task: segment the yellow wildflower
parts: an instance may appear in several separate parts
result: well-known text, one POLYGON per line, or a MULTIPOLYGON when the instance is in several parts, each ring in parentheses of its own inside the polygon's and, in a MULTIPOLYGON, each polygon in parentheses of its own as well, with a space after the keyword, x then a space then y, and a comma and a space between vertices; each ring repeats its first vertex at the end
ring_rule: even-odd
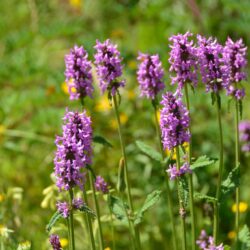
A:
MULTIPOLYGON (((182 146, 183 146, 186 152, 190 151, 189 150, 189 144, 186 142, 184 142, 182 146)), ((176 160, 176 150, 175 148, 172 156, 172 160, 176 160)), ((171 152, 170 150, 166 149, 165 152, 167 156, 170 156, 171 152)))
POLYGON ((111 250, 111 248, 109 247, 107 247, 103 250, 111 250))
MULTIPOLYGON (((248 204, 245 202, 240 202, 239 205, 239 212, 242 213, 246 212, 248 208, 248 204)), ((232 210, 235 214, 236 212, 237 206, 236 202, 234 205, 233 203, 232 210)))
POLYGON ((61 245, 63 248, 69 245, 67 244, 69 243, 67 238, 61 238, 60 241, 61 245))
POLYGON ((230 240, 233 240, 235 238, 236 234, 236 232, 234 231, 230 231, 230 233, 229 231, 227 235, 230 240))
MULTIPOLYGON (((126 124, 128 120, 128 116, 126 114, 122 113, 120 115, 120 119, 121 125, 122 125, 126 124)), ((110 125, 113 129, 117 129, 118 125, 117 124, 117 120, 115 119, 111 119, 110 124, 110 125)))
POLYGON ((95 110, 99 112, 103 112, 108 111, 112 108, 108 99, 108 97, 103 95, 100 99, 95 106, 95 110))
MULTIPOLYGON (((68 95, 69 95, 69 85, 65 82, 64 81, 61 85, 61 88, 64 93, 68 95)), ((71 92, 75 93, 76 92, 76 88, 71 86, 70 86, 71 88, 71 92)), ((70 80, 69 83, 70 84, 72 83, 72 80, 70 80)))
POLYGON ((0 125, 0 134, 3 134, 5 132, 6 128, 4 125, 0 125))
POLYGON ((82 1, 80 0, 69 0, 69 4, 73 7, 77 9, 80 9, 82 4, 82 1))
POLYGON ((17 250, 29 250, 31 247, 31 242, 29 241, 25 241, 20 243, 19 242, 17 250))
POLYGON ((0 194, 0 204, 4 199, 4 195, 2 194, 0 194))
POLYGON ((1 224, 0 225, 0 235, 1 237, 8 238, 9 234, 10 233, 14 231, 7 228, 7 227, 1 224))

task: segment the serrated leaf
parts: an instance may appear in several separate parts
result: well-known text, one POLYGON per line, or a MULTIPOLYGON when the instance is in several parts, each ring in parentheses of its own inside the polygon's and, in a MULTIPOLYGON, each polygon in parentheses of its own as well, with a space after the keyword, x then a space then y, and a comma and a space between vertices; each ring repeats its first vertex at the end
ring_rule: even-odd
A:
POLYGON ((111 210, 118 220, 127 220, 127 213, 128 207, 120 198, 110 195, 109 194, 108 200, 108 204, 111 209, 111 210))
POLYGON ((94 211, 86 205, 82 205, 84 206, 81 206, 78 210, 85 213, 89 214, 90 216, 94 218, 95 216, 96 218, 96 215, 94 211))
POLYGON ((98 135, 97 135, 93 137, 93 142, 95 143, 102 144, 104 146, 112 148, 113 147, 111 143, 103 137, 98 135))
POLYGON ((178 186, 179 196, 181 197, 179 197, 183 202, 185 208, 188 204, 189 191, 188 184, 187 180, 185 176, 183 176, 179 178, 178 186))
POLYGON ((221 186, 221 199, 225 198, 225 196, 226 196, 234 190, 235 190, 235 188, 239 186, 240 182, 240 170, 239 166, 237 166, 230 172, 226 180, 224 180, 221 186))
POLYGON ((241 250, 249 250, 250 248, 250 234, 249 229, 247 225, 244 225, 244 227, 242 229, 239 233, 239 240, 241 243, 241 250))
POLYGON ((46 227, 46 230, 49 232, 57 221, 61 218, 62 218, 62 214, 58 211, 56 211, 51 218, 49 222, 46 227))
POLYGON ((197 168, 204 167, 211 165, 215 163, 215 160, 210 158, 205 155, 198 157, 196 161, 195 162, 191 164, 190 168, 193 170, 197 168))
POLYGON ((156 191, 151 192, 147 197, 142 207, 138 212, 136 215, 134 222, 135 225, 137 225, 143 221, 143 219, 144 213, 154 205, 156 204, 156 203, 160 198, 162 191, 158 190, 154 190, 156 191))
POLYGON ((216 203, 217 201, 218 200, 214 197, 205 195, 201 193, 195 193, 194 196, 195 199, 200 200, 204 200, 209 203, 216 203))
POLYGON ((159 162, 162 162, 162 157, 160 153, 155 150, 155 149, 148 145, 140 141, 136 141, 136 144, 139 149, 145 154, 151 158, 159 162))

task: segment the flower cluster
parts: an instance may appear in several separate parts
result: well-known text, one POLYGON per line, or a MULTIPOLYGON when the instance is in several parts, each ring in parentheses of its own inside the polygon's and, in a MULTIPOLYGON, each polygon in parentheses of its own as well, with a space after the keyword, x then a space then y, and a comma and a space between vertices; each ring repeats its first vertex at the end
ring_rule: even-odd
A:
POLYGON ((247 65, 246 54, 247 49, 241 39, 235 42, 233 42, 231 38, 228 38, 225 44, 223 51, 223 60, 225 64, 224 67, 227 68, 229 81, 229 85, 227 89, 227 94, 233 96, 237 99, 239 100, 243 98, 245 96, 245 92, 244 88, 239 88, 238 83, 246 79, 246 73, 243 71, 247 65))
POLYGON ((56 205, 57 207, 58 212, 60 212, 64 218, 67 218, 68 217, 70 213, 70 209, 80 209, 84 204, 83 200, 80 198, 74 198, 72 201, 72 208, 70 208, 70 205, 66 202, 62 202, 58 201, 56 205))
POLYGON ((74 46, 74 48, 70 50, 70 53, 65 56, 65 67, 66 65, 65 75, 71 100, 76 99, 83 98, 87 96, 93 97, 92 96, 93 89, 92 80, 91 67, 91 63, 88 59, 88 54, 84 49, 83 47, 74 46))
POLYGON ((168 170, 167 168, 166 172, 169 174, 170 177, 170 180, 173 180, 187 173, 192 173, 192 169, 191 171, 190 166, 189 164, 185 162, 180 168, 179 170, 177 169, 176 164, 170 165, 168 170))
POLYGON ((192 35, 189 31, 184 34, 180 34, 170 37, 169 41, 173 43, 170 46, 171 50, 169 59, 170 67, 170 72, 175 72, 176 75, 171 77, 173 84, 177 83, 179 92, 183 88, 186 83, 190 83, 194 87, 196 87, 198 82, 197 75, 197 61, 196 56, 197 50, 193 44, 193 41, 189 39, 192 35))
POLYGON ((218 43, 216 39, 210 38, 207 39, 199 34, 197 37, 198 41, 197 56, 199 62, 202 79, 203 82, 206 86, 206 90, 217 93, 223 88, 227 88, 228 84, 228 75, 229 71, 227 67, 222 67, 222 60, 221 56, 223 51, 223 46, 218 43))
POLYGON ((160 124, 162 136, 162 142, 164 149, 172 150, 175 146, 181 145, 185 142, 189 142, 190 138, 190 134, 188 129, 189 125, 189 114, 186 108, 183 104, 179 97, 178 100, 171 92, 167 92, 166 94, 162 96, 163 99, 161 103, 163 107, 160 112, 160 124))
POLYGON ((101 191, 103 194, 107 194, 109 192, 108 185, 103 178, 104 177, 98 176, 97 175, 95 182, 95 187, 97 191, 101 191))
POLYGON ((96 53, 94 57, 95 59, 95 63, 97 71, 98 78, 100 82, 100 87, 103 94, 107 89, 113 96, 114 96, 118 90, 119 87, 124 87, 125 85, 125 80, 121 80, 117 79, 122 75, 122 67, 121 63, 122 59, 120 56, 120 52, 117 49, 117 45, 112 44, 108 38, 106 41, 102 43, 97 40, 94 48, 96 49, 96 53))
POLYGON ((55 143, 56 143, 57 149, 55 156, 54 162, 55 166, 55 173, 57 181, 57 185, 60 190, 64 189, 67 190, 75 186, 78 186, 82 189, 84 181, 84 175, 81 170, 83 168, 87 165, 91 163, 92 149, 91 145, 92 141, 92 133, 91 122, 90 117, 87 116, 85 110, 83 113, 73 112, 66 111, 66 113, 64 117, 63 134, 62 136, 57 136, 55 143))
POLYGON ((216 246, 214 240, 215 239, 211 236, 208 236, 205 231, 206 230, 202 230, 200 235, 197 241, 196 242, 196 243, 199 247, 201 250, 224 250, 224 247, 222 243, 220 245, 216 246))
POLYGON ((242 151, 246 152, 250 152, 250 121, 243 121, 239 124, 240 138, 242 142, 243 142, 242 151))
POLYGON ((140 53, 139 52, 139 56, 137 58, 141 63, 139 64, 137 74, 137 79, 140 85, 141 96, 145 96, 150 99, 154 100, 159 92, 165 88, 165 86, 163 80, 164 72, 158 55, 151 55, 140 53))
POLYGON ((62 247, 60 242, 59 237, 58 235, 57 235, 54 234, 50 235, 50 240, 49 240, 51 245, 53 249, 54 250, 62 250, 62 247))

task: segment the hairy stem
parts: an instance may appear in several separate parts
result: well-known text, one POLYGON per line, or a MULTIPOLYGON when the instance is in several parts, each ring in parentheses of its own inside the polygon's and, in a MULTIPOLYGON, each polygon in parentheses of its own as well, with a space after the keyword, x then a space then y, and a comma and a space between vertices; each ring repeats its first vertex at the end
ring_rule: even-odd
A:
MULTIPOLYGON (((117 99, 116 95, 114 95, 113 98, 114 109, 117 121, 118 126, 118 130, 120 142, 122 153, 122 155, 124 159, 125 180, 126 185, 127 189, 127 196, 130 210, 131 210, 132 215, 134 214, 134 210, 132 200, 130 184, 128 174, 127 160, 127 156, 125 150, 125 146, 122 134, 121 127, 120 117, 119 115, 117 99)), ((135 237, 137 248, 137 249, 141 249, 140 237, 138 229, 138 227, 135 227, 133 222, 134 231, 135 233, 135 237)))
MULTIPOLYGON (((188 176, 189 194, 189 200, 190 208, 191 220, 192 238, 192 249, 195 250, 196 248, 196 224, 194 208, 194 197, 193 192, 194 194, 193 187, 193 181, 192 174, 189 174, 188 176)), ((188 154, 188 161, 189 165, 191 165, 192 151, 192 133, 191 126, 191 122, 190 120, 189 127, 189 131, 191 136, 190 138, 188 154)), ((189 117, 190 115, 190 105, 189 98, 188 87, 186 83, 185 86, 185 92, 186 102, 187 108, 189 112, 189 117)))
POLYGON ((73 211, 72 202, 74 197, 72 187, 69 191, 69 195, 70 201, 69 199, 70 207, 69 223, 70 225, 70 242, 72 250, 75 250, 75 246, 74 231, 74 226, 73 215, 73 211))
MULTIPOLYGON (((174 222, 174 216, 173 205, 170 188, 169 185, 169 180, 168 176, 165 175, 165 172, 164 175, 165 176, 166 176, 164 183, 165 183, 167 196, 168 203, 169 209, 169 213, 171 226, 173 238, 173 249, 176 250, 177 250, 177 243, 176 230, 174 222)), ((162 160, 164 160, 165 155, 162 144, 161 139, 160 129, 157 114, 157 107, 153 102, 154 112, 156 129, 159 145, 162 157, 162 160)))

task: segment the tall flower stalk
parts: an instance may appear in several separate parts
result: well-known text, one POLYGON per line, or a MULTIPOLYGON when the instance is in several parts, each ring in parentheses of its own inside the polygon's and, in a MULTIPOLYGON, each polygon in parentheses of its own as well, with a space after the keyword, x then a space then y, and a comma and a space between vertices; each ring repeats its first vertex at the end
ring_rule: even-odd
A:
MULTIPOLYGON (((112 44, 110 40, 108 39, 102 43, 97 40, 95 48, 96 49, 95 60, 96 69, 101 91, 103 93, 107 91, 109 99, 112 100, 113 105, 117 121, 118 126, 118 130, 123 160, 124 158, 125 173, 125 177, 127 196, 129 205, 132 215, 134 215, 134 210, 132 200, 130 184, 128 173, 127 158, 125 149, 125 145, 122 134, 121 127, 120 117, 118 107, 118 103, 117 96, 120 97, 119 92, 119 88, 125 86, 125 81, 118 78, 122 76, 122 68, 123 68, 121 63, 122 59, 116 45, 112 44)), ((141 249, 139 233, 138 228, 132 223, 133 232, 133 236, 135 239, 137 249, 141 249)), ((131 226, 131 222, 129 219, 129 223, 131 226)))
MULTIPOLYGON (((242 39, 237 40, 239 41, 233 42, 229 37, 225 44, 223 51, 223 58, 225 65, 224 67, 228 69, 229 73, 228 76, 229 82, 228 80, 227 94, 233 97, 235 101, 235 167, 238 167, 240 164, 240 159, 239 136, 239 116, 240 112, 239 107, 241 104, 242 100, 245 95, 245 89, 241 85, 241 81, 246 79, 246 74, 244 70, 247 64, 246 53, 247 49, 243 43, 242 39)), ((236 214, 235 221, 236 241, 236 245, 238 240, 240 213, 239 214, 240 192, 240 187, 236 187, 236 214)))
MULTIPOLYGON (((170 48, 171 48, 169 61, 170 65, 170 72, 175 74, 175 76, 172 76, 172 84, 178 84, 177 91, 178 95, 182 95, 182 90, 184 89, 185 96, 186 100, 186 105, 190 114, 190 109, 188 89, 188 84, 194 89, 197 85, 198 81, 197 76, 197 57, 196 59, 197 49, 193 44, 193 40, 189 39, 194 35, 188 31, 184 35, 182 34, 174 35, 169 39, 171 43, 170 48)), ((188 175, 189 199, 191 219, 192 239, 192 249, 195 250, 196 248, 196 224, 194 206, 193 183, 193 179, 192 175, 188 175)), ((192 152, 192 138, 190 137, 189 147, 188 154, 188 161, 189 165, 191 164, 192 152)), ((191 136, 191 125, 189 122, 189 130, 191 136)))
MULTIPOLYGON (((156 130, 159 143, 159 146, 162 157, 162 160, 164 160, 165 156, 161 141, 161 137, 158 119, 157 115, 158 109, 157 100, 157 96, 162 89, 166 88, 163 81, 164 71, 162 67, 162 64, 157 54, 152 55, 140 53, 137 58, 140 63, 138 66, 137 77, 140 89, 140 96, 144 96, 152 100, 152 105, 154 109, 154 113, 156 130)), ((173 249, 176 250, 177 248, 176 227, 175 229, 174 219, 173 204, 169 185, 169 181, 167 177, 165 182, 169 211, 169 215, 170 219, 173 238, 173 249)))
POLYGON ((186 222, 185 224, 186 211, 184 201, 182 196, 180 192, 180 181, 181 175, 186 173, 190 173, 190 169, 188 164, 181 165, 180 160, 179 147, 185 142, 189 142, 190 138, 190 134, 188 129, 189 125, 189 115, 187 110, 180 99, 175 97, 171 92, 167 92, 166 94, 162 96, 163 99, 161 103, 163 107, 162 106, 160 117, 161 136, 164 149, 172 150, 176 150, 176 166, 173 166, 166 172, 170 172, 170 180, 177 178, 177 183, 179 203, 179 212, 181 220, 182 238, 182 249, 185 250, 187 249, 186 234, 186 222))

